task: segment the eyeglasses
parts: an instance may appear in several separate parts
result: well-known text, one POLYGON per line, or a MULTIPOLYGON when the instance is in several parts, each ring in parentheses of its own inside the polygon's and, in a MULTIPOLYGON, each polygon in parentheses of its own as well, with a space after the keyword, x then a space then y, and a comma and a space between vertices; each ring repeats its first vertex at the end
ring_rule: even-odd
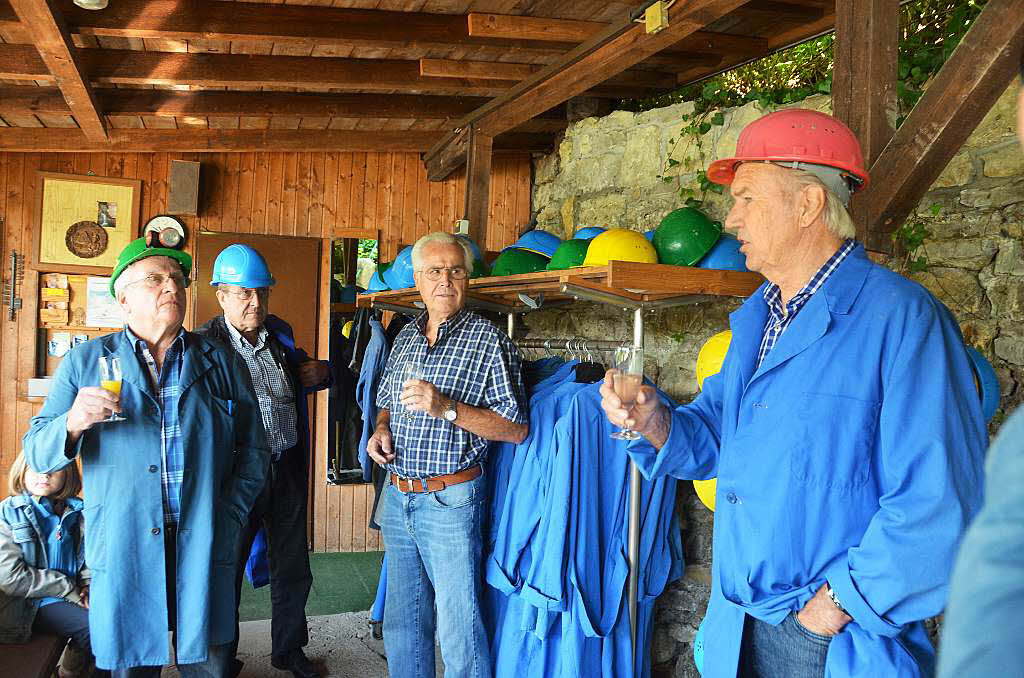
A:
POLYGON ((262 301, 266 301, 269 297, 270 293, 270 288, 228 288, 223 286, 219 286, 219 290, 234 297, 239 300, 245 302, 251 301, 255 295, 262 301))
POLYGON ((150 273, 150 274, 126 284, 125 287, 139 283, 149 289, 158 289, 164 286, 169 279, 174 282, 175 286, 181 289, 185 289, 189 287, 191 283, 190 278, 180 273, 167 274, 163 273, 150 273))
POLYGON ((453 267, 437 267, 420 270, 429 281, 438 281, 446 270, 453 280, 461 280, 466 278, 468 274, 467 268, 460 266, 453 267))

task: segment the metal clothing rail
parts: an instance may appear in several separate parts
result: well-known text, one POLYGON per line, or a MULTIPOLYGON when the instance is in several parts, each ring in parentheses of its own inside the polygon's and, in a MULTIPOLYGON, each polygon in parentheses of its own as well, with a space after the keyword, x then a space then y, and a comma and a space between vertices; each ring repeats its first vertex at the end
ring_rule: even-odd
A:
POLYGON ((605 340, 592 340, 579 337, 571 337, 567 338, 535 339, 519 339, 514 341, 519 348, 534 349, 544 349, 550 351, 563 351, 572 353, 605 352, 612 352, 627 345, 631 342, 620 342, 605 340))
MULTIPOLYGON (((628 583, 628 605, 631 635, 632 666, 636 667, 637 637, 637 610, 639 569, 640 509, 641 474, 635 462, 631 458, 629 466, 628 561, 629 572, 628 583)), ((693 304, 708 300, 704 295, 685 295, 649 302, 625 299, 603 291, 568 285, 564 285, 563 290, 575 298, 615 305, 633 312, 633 329, 632 346, 642 350, 644 346, 644 312, 666 307, 693 304)), ((547 348, 546 344, 559 343, 563 346, 572 346, 571 339, 524 339, 516 342, 520 347, 533 348, 547 348)), ((587 342, 593 351, 597 346, 604 350, 612 350, 631 343, 604 340, 587 342)), ((516 313, 509 311, 507 330, 509 338, 514 339, 516 313)))

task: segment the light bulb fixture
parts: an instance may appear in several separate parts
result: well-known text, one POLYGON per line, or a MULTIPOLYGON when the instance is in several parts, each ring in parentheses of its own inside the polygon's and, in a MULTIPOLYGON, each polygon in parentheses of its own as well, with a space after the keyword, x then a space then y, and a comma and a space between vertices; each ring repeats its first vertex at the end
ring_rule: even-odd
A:
POLYGON ((84 9, 94 10, 98 10, 106 8, 108 4, 108 0, 73 0, 74 4, 84 9))

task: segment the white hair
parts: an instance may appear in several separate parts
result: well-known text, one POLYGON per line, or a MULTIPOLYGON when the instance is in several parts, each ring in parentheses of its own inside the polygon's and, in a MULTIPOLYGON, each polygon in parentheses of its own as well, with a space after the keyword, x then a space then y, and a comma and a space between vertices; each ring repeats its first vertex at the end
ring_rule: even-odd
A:
POLYGON ((816 176, 810 172, 799 169, 785 168, 787 180, 792 182, 793 191, 797 191, 808 186, 820 187, 824 192, 826 200, 822 214, 822 218, 827 228, 833 235, 842 240, 856 237, 856 228, 849 213, 840 198, 832 191, 816 176))
MULTIPOLYGON (((122 293, 127 286, 136 280, 128 280, 125 275, 142 261, 150 257, 145 257, 131 263, 125 268, 114 282, 114 298, 119 301, 122 293)), ((176 260, 171 257, 160 255, 156 255, 171 261, 180 269, 180 265, 176 260)))
POLYGON ((457 245, 461 247, 464 253, 465 266, 468 271, 472 271, 474 263, 473 258, 473 253, 467 242, 451 234, 444 232, 432 232, 418 239, 414 245, 411 254, 412 265, 414 270, 419 270, 422 259, 423 250, 426 246, 431 244, 450 245, 457 245))

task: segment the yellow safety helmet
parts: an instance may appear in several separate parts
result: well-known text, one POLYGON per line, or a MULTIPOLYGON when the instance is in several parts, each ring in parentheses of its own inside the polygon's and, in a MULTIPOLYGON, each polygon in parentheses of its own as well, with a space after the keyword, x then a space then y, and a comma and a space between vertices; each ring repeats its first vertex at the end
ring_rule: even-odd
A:
POLYGON ((717 485, 717 477, 705 480, 694 480, 693 483, 696 493, 701 502, 711 511, 715 511, 715 501, 717 485))
POLYGON ((704 379, 719 372, 723 364, 731 339, 731 330, 726 330, 711 337, 701 348, 698 354, 696 366, 696 372, 698 388, 702 389, 704 379))
MULTIPOLYGON (((696 370, 699 389, 702 389, 704 379, 719 372, 722 366, 731 341, 731 329, 713 335, 701 348, 698 354, 696 370)), ((714 511, 717 486, 717 477, 705 480, 694 480, 693 485, 699 499, 709 510, 714 511)))
POLYGON ((604 266, 611 260, 615 260, 648 263, 658 263, 657 252, 653 246, 642 233, 626 229, 610 229, 593 238, 590 242, 583 266, 604 266))
POLYGON ((350 337, 354 322, 350 320, 343 325, 341 332, 346 339, 350 337))

